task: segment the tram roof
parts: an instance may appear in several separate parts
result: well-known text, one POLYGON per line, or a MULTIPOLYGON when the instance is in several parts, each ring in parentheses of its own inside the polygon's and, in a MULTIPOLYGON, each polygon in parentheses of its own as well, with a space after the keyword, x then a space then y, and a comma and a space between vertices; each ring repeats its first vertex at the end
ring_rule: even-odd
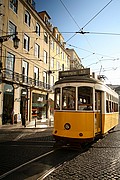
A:
POLYGON ((65 83, 69 83, 72 82, 70 83, 79 82, 93 83, 102 83, 102 81, 96 79, 86 76, 69 76, 71 77, 67 77, 60 79, 54 83, 56 84, 54 85, 65 83))
POLYGON ((86 76, 70 76, 68 77, 67 77, 60 79, 54 83, 56 84, 54 85, 57 85, 65 83, 74 83, 78 82, 85 83, 91 83, 96 84, 103 85, 104 88, 107 88, 106 91, 115 95, 115 93, 117 97, 118 95, 115 91, 105 84, 101 80, 93 78, 94 77, 86 76))

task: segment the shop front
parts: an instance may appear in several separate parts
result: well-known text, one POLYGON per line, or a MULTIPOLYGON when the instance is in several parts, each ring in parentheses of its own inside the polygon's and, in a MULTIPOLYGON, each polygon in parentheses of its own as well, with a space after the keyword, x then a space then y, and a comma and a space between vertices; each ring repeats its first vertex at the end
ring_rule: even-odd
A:
POLYGON ((47 118, 47 95, 44 94, 32 93, 32 119, 37 118, 38 120, 42 119, 47 118))

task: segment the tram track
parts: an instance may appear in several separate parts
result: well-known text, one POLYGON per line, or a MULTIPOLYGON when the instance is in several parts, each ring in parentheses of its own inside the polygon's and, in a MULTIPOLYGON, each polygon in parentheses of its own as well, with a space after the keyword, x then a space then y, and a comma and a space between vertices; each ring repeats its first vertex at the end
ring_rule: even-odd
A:
POLYGON ((23 135, 21 138, 17 138, 16 137, 17 141, 13 141, 1 142, 0 144, 2 153, 3 151, 6 156, 5 158, 1 158, 0 171, 0 179, 6 179, 4 180, 10 179, 14 180, 18 179, 23 180, 23 179, 30 180, 39 180, 44 179, 54 171, 65 163, 67 162, 88 149, 91 145, 87 145, 76 150, 76 147, 75 149, 68 147, 60 147, 55 149, 56 145, 54 147, 55 141, 52 137, 52 136, 47 135, 37 134, 36 135, 28 137, 26 136, 24 139, 23 135), (11 156, 10 160, 9 156, 11 156), (14 153, 15 150, 15 155, 14 153), (7 154, 6 153, 10 152, 7 154))
POLYGON ((67 154, 68 156, 66 157, 65 157, 64 161, 62 161, 58 163, 54 166, 45 172, 38 178, 36 179, 39 180, 43 180, 53 172, 62 166, 67 162, 79 155, 89 149, 91 145, 91 143, 88 144, 80 147, 81 148, 77 147, 71 147, 67 146, 69 147, 65 147, 62 149, 57 149, 61 151, 62 150, 66 152, 67 154), (69 151, 73 152, 72 156, 71 154, 68 155, 68 153, 69 153, 71 152, 69 151))
POLYGON ((0 176, 0 179, 20 179, 28 179, 28 180, 32 179, 36 179, 40 180, 45 178, 46 177, 55 170, 67 161, 75 157, 83 151, 84 150, 80 151, 67 148, 59 148, 57 149, 53 149, 41 155, 36 157, 31 160, 24 163, 14 168, 9 171, 8 171, 0 176))
POLYGON ((55 149, 53 149, 47 152, 42 154, 43 155, 38 156, 27 162, 20 165, 1 175, 0 178, 1 179, 9 180, 10 179, 14 180, 15 179, 25 179, 30 180, 32 179, 42 180, 44 179, 54 171, 68 161, 74 158, 78 155, 79 155, 83 152, 87 150, 89 145, 85 146, 83 147, 85 148, 76 149, 64 147, 55 149))
POLYGON ((7 177, 10 178, 8 176, 18 170, 24 167, 25 166, 26 166, 38 160, 39 160, 44 157, 52 153, 53 152, 55 151, 53 150, 50 151, 39 156, 25 163, 24 163, 17 167, 5 173, 0 176, 0 179, 3 179, 7 177))
MULTIPOLYGON (((38 141, 36 142, 32 141, 24 143, 25 142, 16 142, 12 141, 10 142, 9 143, 9 148, 10 146, 13 147, 21 147, 19 148, 26 147, 31 147, 29 146, 33 147, 34 144, 35 146, 36 147, 44 148, 42 147, 49 148, 53 148, 53 145, 55 141, 38 141)), ((3 142, 5 143, 0 143, 1 146, 3 147, 8 146, 8 142, 3 142)))

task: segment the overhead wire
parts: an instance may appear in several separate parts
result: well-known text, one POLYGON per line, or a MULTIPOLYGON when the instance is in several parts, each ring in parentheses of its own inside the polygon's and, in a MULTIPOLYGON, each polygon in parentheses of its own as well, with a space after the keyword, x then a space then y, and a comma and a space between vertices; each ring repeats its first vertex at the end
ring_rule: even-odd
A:
MULTIPOLYGON (((69 14, 70 16, 73 20, 77 26, 78 28, 79 26, 79 32, 77 32, 69 38, 66 42, 67 42, 73 38, 77 33, 80 33, 84 35, 85 33, 83 31, 84 28, 92 21, 106 8, 113 0, 110 0, 102 9, 89 20, 81 29, 78 24, 73 17, 65 5, 62 1, 63 0, 60 0, 60 1, 66 10, 69 14)), ((95 53, 95 55, 98 60, 98 62, 92 64, 95 64, 99 62, 101 63, 101 61, 99 61, 98 57, 96 55, 95 53)), ((89 44, 88 40, 87 39, 87 41, 88 43, 91 48, 90 42, 89 44)), ((101 71, 100 69, 99 73, 101 71)), ((102 64, 101 65, 102 67, 102 64)))
POLYGON ((68 9, 62 1, 63 0, 60 0, 60 1, 70 16, 77 26, 79 28, 80 28, 78 24, 68 9))
POLYGON ((116 33, 108 32, 88 32, 90 31, 86 32, 83 31, 79 32, 79 31, 75 33, 85 34, 89 34, 102 35, 116 35, 116 36, 120 35, 120 33, 116 33))
MULTIPOLYGON (((18 52, 17 53, 20 57, 20 59, 32 60, 31 61, 32 63, 36 65, 38 65, 37 62, 34 61, 34 60, 27 58, 25 58, 27 57, 22 54, 18 52)), ((2 45, 7 48, 15 53, 17 52, 16 51, 5 45, 2 45)), ((41 69, 47 70, 41 65, 38 66, 42 68, 41 69)), ((19 59, 18 57, 15 59, 19 59)), ((40 61, 39 59, 38 62, 40 61)))
MULTIPOLYGON (((70 12, 63 2, 62 0, 60 0, 60 1, 70 16, 79 29, 80 29, 80 27, 70 12)), ((73 36, 69 38, 66 42, 67 42, 71 39, 77 34, 75 33, 76 34, 72 35, 73 36)))
MULTIPOLYGON (((73 17, 72 15, 65 5, 62 0, 60 0, 60 1, 68 13, 75 23, 79 29, 79 32, 83 31, 84 28, 92 21, 106 8, 113 0, 110 0, 102 9, 89 20, 81 29, 80 27, 76 21, 73 17)), ((76 33, 70 37, 66 42, 67 42, 73 38, 77 33, 76 33)))
POLYGON ((81 29, 83 29, 92 21, 105 9, 113 0, 111 0, 99 11, 96 15, 92 16, 94 17, 90 19, 81 29))
POLYGON ((94 51, 87 50, 83 48, 78 47, 74 45, 70 44, 67 43, 68 46, 73 47, 77 49, 81 49, 80 50, 88 52, 94 54, 92 55, 96 54, 101 56, 103 57, 101 58, 106 57, 114 59, 117 59, 114 57, 103 54, 92 52, 94 51))
MULTIPOLYGON (((104 35, 116 35, 117 36, 118 35, 119 37, 120 33, 108 32, 94 32, 86 31, 80 30, 82 31, 63 31, 59 32, 62 34, 66 33, 69 34, 73 34, 71 33, 75 34, 77 33, 80 34, 89 34, 104 35)), ((37 32, 35 31, 30 32, 28 31, 24 31, 26 32, 21 31, 17 31, 17 34, 23 34, 27 33, 28 34, 33 34, 37 32)), ((41 39, 41 38, 39 35, 37 38, 36 36, 36 40, 39 39, 43 40, 45 39, 41 39)), ((4 32, 6 36, 11 32, 5 32, 4 30, 4 32)), ((40 31, 40 34, 46 33, 44 31, 40 31)), ((35 38, 34 36, 32 36, 34 37, 30 36, 31 38, 35 38)), ((0 29, 1 32, 3 30, 1 29, 0 29)))

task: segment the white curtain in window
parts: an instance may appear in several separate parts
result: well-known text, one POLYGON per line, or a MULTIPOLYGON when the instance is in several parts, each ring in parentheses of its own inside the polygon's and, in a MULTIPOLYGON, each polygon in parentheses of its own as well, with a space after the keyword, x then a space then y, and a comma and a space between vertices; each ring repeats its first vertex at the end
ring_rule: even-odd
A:
POLYGON ((7 53, 6 65, 6 69, 8 69, 12 71, 13 71, 14 65, 14 60, 15 56, 13 54, 9 53, 7 53))

